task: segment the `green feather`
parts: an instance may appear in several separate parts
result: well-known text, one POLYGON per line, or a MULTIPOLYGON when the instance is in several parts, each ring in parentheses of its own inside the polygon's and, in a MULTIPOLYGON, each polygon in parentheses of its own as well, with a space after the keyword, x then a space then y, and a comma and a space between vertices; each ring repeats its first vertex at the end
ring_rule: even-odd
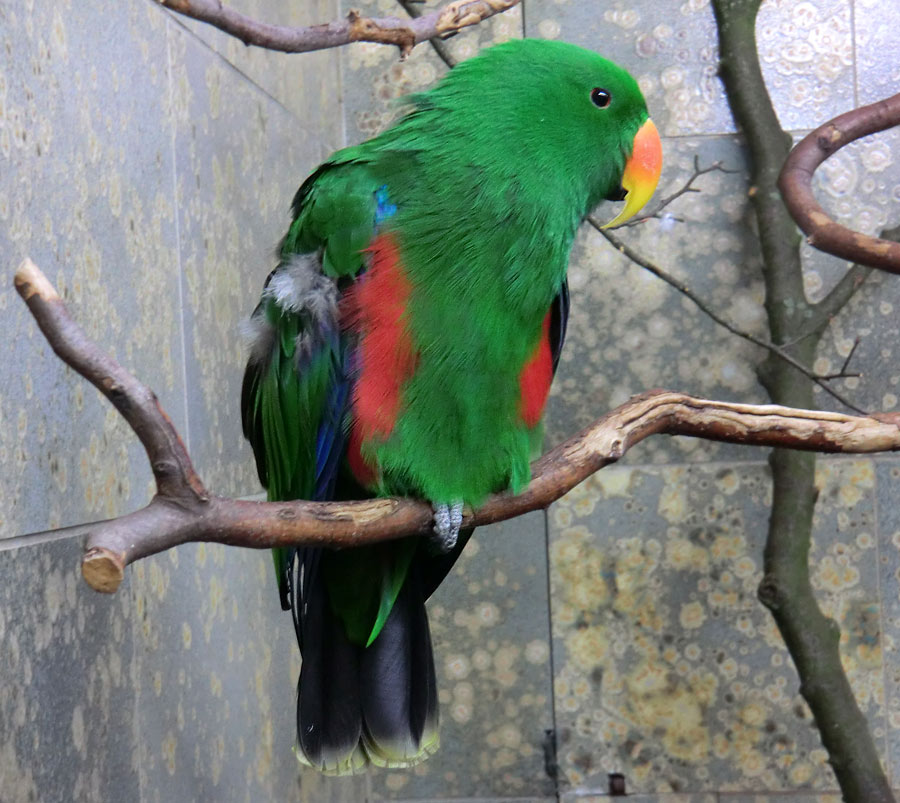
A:
POLYGON ((390 565, 386 569, 381 583, 379 604, 375 620, 373 624, 365 646, 368 647, 378 636, 389 615, 407 575, 417 544, 416 539, 406 539, 392 549, 390 565))

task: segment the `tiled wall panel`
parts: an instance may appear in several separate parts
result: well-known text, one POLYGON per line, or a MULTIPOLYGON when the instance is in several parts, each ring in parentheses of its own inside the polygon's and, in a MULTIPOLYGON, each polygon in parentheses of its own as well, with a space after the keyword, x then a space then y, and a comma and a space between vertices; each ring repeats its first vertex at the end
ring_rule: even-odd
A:
MULTIPOLYGON (((686 439, 651 439, 550 510, 480 534, 430 605, 444 720, 442 751, 415 770, 332 780, 298 768, 291 752, 297 657, 288 616, 277 609, 268 555, 218 547, 187 546, 136 565, 113 599, 91 593, 78 577, 78 540, 8 540, 0 555, 0 776, 17 799, 78 800, 529 801, 605 799, 608 772, 623 771, 634 800, 656 803, 835 803, 834 782, 776 629, 755 598, 770 494, 764 451, 686 439)), ((156 390, 211 486, 222 494, 258 491, 249 450, 240 438, 237 397, 244 354, 238 324, 251 311, 286 223, 289 200, 305 174, 332 150, 375 134, 399 111, 398 96, 429 87, 447 68, 426 44, 401 64, 395 49, 362 43, 327 53, 288 56, 251 49, 201 23, 182 19, 147 0, 75 4, 0 0, 0 251, 5 259, 0 297, 0 539, 107 517, 143 504, 153 491, 143 452, 109 405, 52 355, 11 286, 12 271, 27 254, 45 270, 92 337, 156 390)), ((631 245, 690 286, 730 321, 758 335, 765 333, 760 262, 747 195, 747 163, 717 77, 714 21, 709 2, 526 0, 519 8, 445 43, 456 60, 507 38, 525 35, 564 39, 603 51, 637 75, 664 138, 663 195, 681 185, 694 167, 720 162, 731 172, 708 173, 660 219, 620 233, 631 245)), ((615 253, 594 231, 583 230, 572 256, 573 317, 548 416, 548 442, 557 443, 632 394, 660 385, 714 398, 765 401, 754 372, 763 352, 724 332, 689 302, 615 253)), ((898 524, 895 509, 900 469, 893 458, 822 460, 811 570, 821 605, 841 623, 844 664, 892 778, 898 777, 898 524)), ((763 70, 782 123, 797 137, 831 116, 896 91, 897 11, 873 0, 766 0, 757 29, 763 70)), ((864 409, 896 410, 900 372, 894 365, 900 281, 873 275, 825 334, 816 369, 837 371, 859 336, 850 372, 836 387, 864 409)), ((839 220, 869 233, 899 223, 900 185, 895 134, 863 139, 826 163, 817 177, 817 195, 839 220)), ((333 20, 350 8, 329 0, 289 5, 263 0, 234 0, 234 8, 267 21, 299 24, 333 20)), ((805 286, 812 300, 825 296, 847 264, 804 248, 805 286)), ((393 0, 352 4, 374 16, 404 14, 393 0)), ((818 390, 816 404, 838 406, 818 390)))

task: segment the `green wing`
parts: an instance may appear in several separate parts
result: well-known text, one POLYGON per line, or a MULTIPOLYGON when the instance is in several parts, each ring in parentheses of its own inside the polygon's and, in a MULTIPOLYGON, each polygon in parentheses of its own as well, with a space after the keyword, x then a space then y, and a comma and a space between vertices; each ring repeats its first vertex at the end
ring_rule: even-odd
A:
MULTIPOLYGON (((340 332, 338 317, 339 288, 346 288, 364 267, 364 252, 374 236, 379 186, 373 161, 354 147, 338 154, 309 177, 296 194, 292 208, 294 218, 280 249, 280 264, 269 278, 252 321, 255 337, 244 379, 242 402, 244 432, 254 449, 258 472, 270 500, 358 498, 365 493, 341 472, 346 440, 346 423, 352 391, 347 361, 348 344, 340 332)), ((319 556, 316 564, 328 587, 331 606, 343 621, 351 641, 367 645, 378 635, 395 601, 407 573, 416 542, 412 541, 319 556)), ((291 608, 291 573, 295 550, 283 548, 272 550, 282 607, 291 608)))

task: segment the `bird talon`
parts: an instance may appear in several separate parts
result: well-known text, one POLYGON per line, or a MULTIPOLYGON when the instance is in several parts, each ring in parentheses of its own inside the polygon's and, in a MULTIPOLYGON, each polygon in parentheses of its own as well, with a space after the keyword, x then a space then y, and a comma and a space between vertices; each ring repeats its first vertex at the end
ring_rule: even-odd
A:
POLYGON ((434 527, 429 540, 434 551, 439 554, 446 554, 454 548, 457 542, 463 518, 463 506, 461 502, 456 502, 451 504, 442 504, 434 505, 434 527))

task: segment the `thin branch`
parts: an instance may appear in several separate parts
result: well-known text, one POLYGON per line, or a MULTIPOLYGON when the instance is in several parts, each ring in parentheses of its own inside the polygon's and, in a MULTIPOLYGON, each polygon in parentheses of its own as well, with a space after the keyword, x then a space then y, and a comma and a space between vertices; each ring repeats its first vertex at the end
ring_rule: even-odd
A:
POLYGON ((304 27, 276 25, 260 22, 227 7, 218 0, 155 0, 163 7, 214 26, 250 45, 283 52, 298 53, 336 47, 355 42, 371 42, 394 45, 400 49, 401 58, 405 58, 416 44, 432 39, 446 37, 465 27, 475 25, 518 4, 519 0, 455 0, 442 8, 414 19, 362 17, 357 11, 350 11, 345 20, 304 27))
POLYGON ((847 374, 846 372, 853 357, 861 341, 861 337, 858 335, 855 339, 850 351, 847 356, 841 369, 841 376, 849 376, 852 374, 847 374))
POLYGON ((817 374, 782 348, 735 326, 721 316, 706 302, 683 283, 661 268, 643 257, 607 230, 602 228, 601 224, 590 216, 587 221, 619 251, 633 262, 664 281, 689 299, 716 323, 731 333, 767 350, 775 356, 789 364, 821 387, 830 395, 848 408, 862 415, 868 414, 855 405, 848 399, 828 385, 826 380, 839 377, 824 377, 817 374))
POLYGON ((713 163, 707 167, 701 168, 699 162, 699 157, 695 155, 693 172, 682 186, 667 196, 663 197, 651 211, 637 216, 628 221, 613 228, 613 230, 641 224, 651 219, 660 218, 663 210, 676 200, 686 194, 701 192, 699 188, 692 186, 699 177, 712 172, 721 172, 727 174, 732 174, 740 171, 725 168, 722 162, 718 161, 713 163))
POLYGON ((900 93, 889 98, 842 114, 812 132, 793 149, 784 164, 779 179, 779 187, 786 205, 797 224, 807 235, 807 240, 813 247, 840 257, 892 273, 900 273, 900 244, 884 239, 863 235, 835 222, 816 201, 812 191, 812 178, 816 169, 827 158, 842 147, 862 137, 900 124, 900 93))
MULTIPOLYGON (((16 287, 56 354, 93 384, 112 402, 140 437, 157 477, 158 493, 146 507, 114 519, 96 523, 88 536, 82 569, 86 581, 98 591, 115 592, 129 563, 188 541, 209 541, 254 548, 294 545, 346 547, 430 532, 433 513, 428 503, 409 499, 386 498, 349 502, 252 502, 213 496, 205 491, 170 419, 160 409, 154 394, 90 341, 69 315, 48 279, 27 259, 15 274, 16 287)), ((462 524, 467 527, 492 523, 544 508, 599 469, 621 458, 633 445, 655 433, 678 434, 750 445, 786 446, 803 450, 859 453, 900 450, 900 413, 857 417, 835 413, 704 400, 677 393, 653 391, 630 400, 533 464, 532 482, 519 495, 495 494, 475 511, 467 510, 462 524)))
POLYGON ((846 305, 862 286, 872 273, 873 269, 855 262, 847 271, 833 288, 818 302, 812 305, 809 314, 809 319, 803 331, 798 337, 802 338, 815 331, 822 329, 828 325, 831 321, 846 305))

